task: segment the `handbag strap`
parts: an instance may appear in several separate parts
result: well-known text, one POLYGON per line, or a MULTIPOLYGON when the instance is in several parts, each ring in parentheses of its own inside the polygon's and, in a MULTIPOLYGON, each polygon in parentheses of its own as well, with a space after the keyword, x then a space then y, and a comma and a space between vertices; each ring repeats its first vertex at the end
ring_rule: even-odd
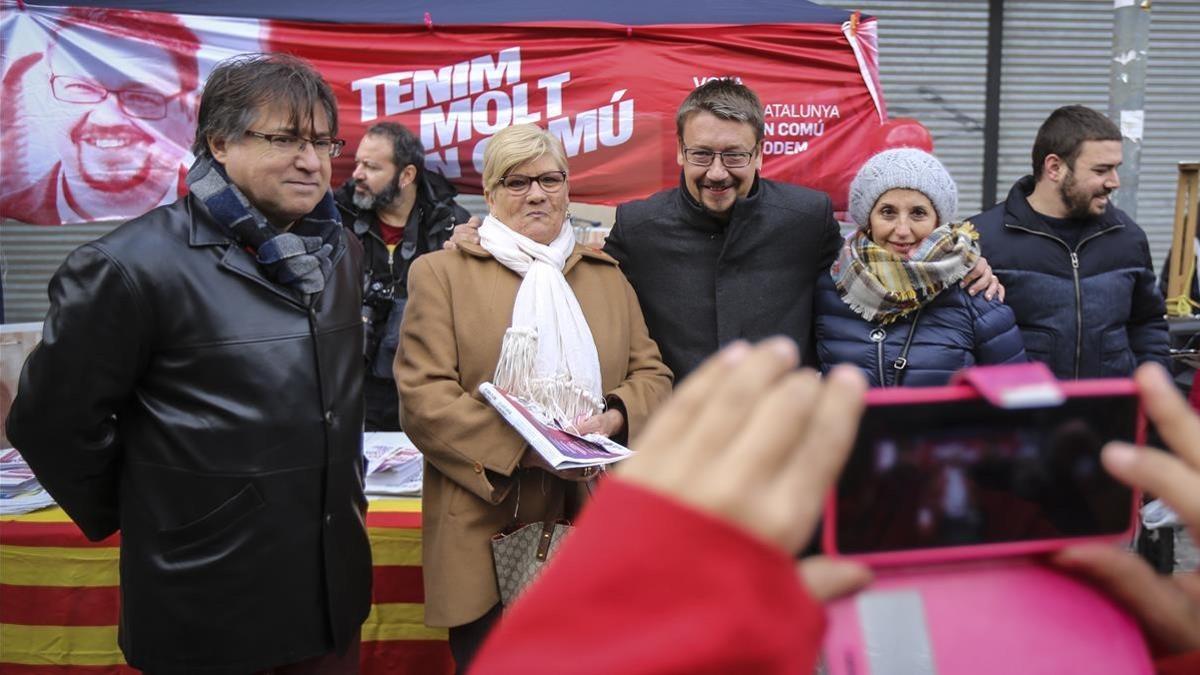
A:
POLYGON ((548 555, 554 532, 559 520, 556 516, 560 513, 566 516, 567 488, 567 482, 553 477, 547 502, 547 509, 542 521, 542 531, 540 536, 536 553, 536 559, 540 562, 544 562, 548 555))
MULTIPOLYGON (((552 531, 554 524, 560 520, 559 513, 562 519, 570 520, 569 516, 576 516, 582 505, 576 492, 570 482, 551 476, 545 472, 541 472, 543 481, 548 479, 552 482, 547 492, 546 510, 542 519, 544 532, 548 530, 552 531)), ((518 516, 521 490, 521 481, 518 477, 516 487, 516 498, 510 523, 509 528, 514 528, 520 524, 518 516)), ((588 489, 590 495, 591 489, 589 484, 588 489)))
POLYGON ((544 562, 548 555, 556 523, 554 520, 547 519, 543 521, 542 531, 540 536, 536 553, 536 560, 540 562, 544 562))
POLYGON ((907 358, 919 319, 921 310, 917 309, 913 316, 907 335, 900 354, 897 359, 893 362, 892 366, 896 373, 894 379, 894 386, 901 386, 905 375, 908 362, 907 358))

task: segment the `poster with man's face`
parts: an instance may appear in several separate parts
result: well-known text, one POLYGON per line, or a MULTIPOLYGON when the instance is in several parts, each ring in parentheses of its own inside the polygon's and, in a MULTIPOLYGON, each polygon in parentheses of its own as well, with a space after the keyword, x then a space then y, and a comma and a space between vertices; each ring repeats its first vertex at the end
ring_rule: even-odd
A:
POLYGON ((62 9, 18 8, 5 1, 0 19, 0 91, 6 103, 0 116, 4 131, 4 152, 0 160, 0 216, 35 224, 55 224, 128 218, 173 201, 185 192, 184 176, 191 163, 200 86, 215 62, 230 55, 258 50, 259 24, 254 20, 195 17, 159 13, 77 8, 62 9))

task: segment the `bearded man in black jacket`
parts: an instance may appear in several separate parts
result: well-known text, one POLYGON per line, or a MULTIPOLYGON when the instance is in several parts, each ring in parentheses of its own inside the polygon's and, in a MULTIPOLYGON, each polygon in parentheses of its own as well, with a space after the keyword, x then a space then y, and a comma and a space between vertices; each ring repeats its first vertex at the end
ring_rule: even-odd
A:
POLYGON ((355 169, 351 179, 335 193, 345 224, 363 244, 364 256, 362 316, 366 332, 364 350, 367 367, 364 383, 367 431, 400 431, 399 402, 392 369, 398 343, 399 327, 407 300, 407 272, 413 261, 426 252, 440 250, 456 224, 467 222, 471 215, 454 201, 457 191, 442 175, 425 170, 423 145, 406 127, 386 121, 368 128, 355 154, 355 169))

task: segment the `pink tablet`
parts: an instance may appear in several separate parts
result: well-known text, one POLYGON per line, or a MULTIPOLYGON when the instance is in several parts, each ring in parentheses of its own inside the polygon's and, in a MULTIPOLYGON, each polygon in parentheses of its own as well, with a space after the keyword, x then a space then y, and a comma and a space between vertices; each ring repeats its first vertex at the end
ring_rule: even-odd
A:
POLYGON ((1060 403, 1046 407, 998 408, 968 384, 929 388, 871 389, 854 449, 826 509, 823 536, 826 553, 850 556, 877 567, 1040 553, 1087 540, 1128 540, 1132 533, 1136 509, 1134 492, 1108 475, 1100 464, 1099 451, 1110 440, 1142 442, 1143 432, 1136 390, 1131 380, 1115 379, 1059 383, 1060 403))
POLYGON ((1153 673, 1152 662, 1136 623, 1100 591, 1040 563, 1035 555, 1089 540, 1128 541, 1134 526, 1136 494, 1106 474, 1099 460, 1100 449, 1110 440, 1141 442, 1145 432, 1134 385, 1126 379, 1058 383, 1034 366, 996 367, 969 372, 963 384, 938 388, 872 390, 853 452, 826 509, 823 536, 826 552, 862 560, 876 569, 876 579, 866 591, 830 605, 824 655, 827 675, 977 675, 1074 673, 1136 675, 1153 673))

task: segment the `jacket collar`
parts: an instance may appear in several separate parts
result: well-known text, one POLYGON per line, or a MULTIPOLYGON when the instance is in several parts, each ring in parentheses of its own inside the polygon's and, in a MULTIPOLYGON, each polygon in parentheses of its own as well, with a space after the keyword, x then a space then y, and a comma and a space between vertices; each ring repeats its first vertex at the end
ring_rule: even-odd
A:
POLYGON ((750 192, 744 197, 737 197, 731 209, 729 222, 724 221, 710 213, 693 197, 688 189, 686 176, 681 170, 679 193, 680 208, 687 217, 687 222, 693 227, 704 232, 717 233, 727 230, 729 226, 743 218, 745 213, 754 210, 757 206, 762 190, 760 173, 756 172, 750 192))
MULTIPOLYGON (((567 274, 580 260, 586 259, 600 263, 618 266, 617 261, 604 252, 576 243, 574 249, 565 263, 563 273, 567 274)), ((479 258, 493 258, 492 254, 477 243, 462 242, 458 244, 458 248, 467 254, 479 258)))
POLYGON ((195 247, 233 244, 232 240, 218 227, 212 217, 202 203, 196 197, 189 193, 185 198, 190 228, 189 245, 195 247))
POLYGON ((453 185, 440 173, 424 170, 421 176, 418 197, 418 202, 423 200, 431 213, 431 217, 441 217, 441 213, 450 209, 457 192, 453 185))
MULTIPOLYGON (((260 267, 252 254, 238 246, 217 226, 211 215, 200 201, 189 193, 184 199, 190 227, 189 242, 190 247, 221 246, 228 246, 221 260, 220 266, 268 290, 288 302, 301 308, 308 308, 305 298, 299 293, 272 281, 263 275, 260 267)), ((343 244, 334 253, 331 262, 335 268, 348 249, 343 244)), ((315 294, 312 299, 314 303, 320 294, 315 294)), ((339 228, 343 237, 345 231, 339 228)))

